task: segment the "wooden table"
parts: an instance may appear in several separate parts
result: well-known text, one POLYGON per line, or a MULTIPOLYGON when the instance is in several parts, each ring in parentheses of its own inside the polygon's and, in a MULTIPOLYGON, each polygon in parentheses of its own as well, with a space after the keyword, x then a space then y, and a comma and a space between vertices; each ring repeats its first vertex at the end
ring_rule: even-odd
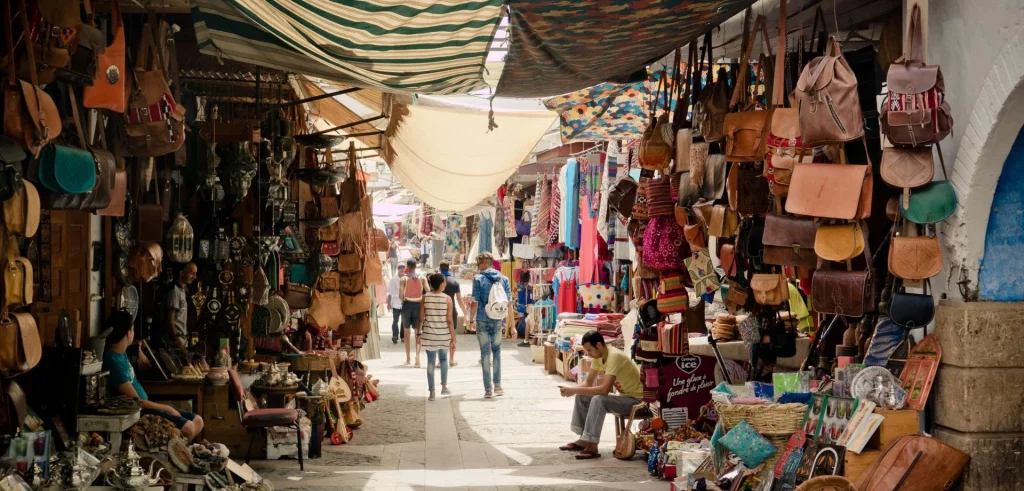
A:
MULTIPOLYGON (((205 422, 207 418, 204 409, 204 389, 205 379, 196 381, 177 380, 161 381, 142 381, 143 388, 151 400, 156 399, 186 400, 193 401, 192 410, 193 413, 200 416, 205 422)), ((205 433, 205 431, 198 436, 202 438, 205 433)))
POLYGON ((109 440, 115 453, 120 451, 123 432, 132 427, 140 418, 140 410, 133 413, 121 415, 79 415, 77 421, 77 427, 79 432, 109 432, 109 440))
POLYGON ((296 394, 299 390, 298 385, 288 386, 269 386, 251 385, 250 390, 254 395, 258 396, 262 395, 267 398, 267 408, 284 408, 288 397, 296 394))

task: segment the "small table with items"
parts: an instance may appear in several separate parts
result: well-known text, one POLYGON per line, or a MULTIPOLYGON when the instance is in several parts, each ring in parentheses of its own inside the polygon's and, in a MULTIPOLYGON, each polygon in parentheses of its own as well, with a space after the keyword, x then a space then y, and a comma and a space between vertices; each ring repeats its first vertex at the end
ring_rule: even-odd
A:
POLYGON ((110 432, 109 441, 114 452, 119 451, 122 441, 122 433, 132 427, 140 418, 140 410, 129 414, 113 415, 79 415, 77 419, 77 425, 78 431, 86 433, 93 432, 110 432))

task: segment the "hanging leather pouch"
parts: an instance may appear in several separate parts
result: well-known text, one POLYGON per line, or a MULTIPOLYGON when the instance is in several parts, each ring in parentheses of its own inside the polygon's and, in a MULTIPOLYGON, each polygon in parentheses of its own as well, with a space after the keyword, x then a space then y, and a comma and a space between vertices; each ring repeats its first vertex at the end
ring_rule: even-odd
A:
POLYGON ((847 223, 827 225, 821 225, 817 230, 814 243, 814 251, 821 258, 828 261, 847 261, 863 252, 865 245, 864 235, 861 222, 857 221, 852 223, 847 223))
POLYGON ((911 189, 921 187, 931 183, 934 176, 934 165, 931 146, 924 148, 904 148, 892 147, 883 149, 880 173, 881 178, 889 185, 903 190, 902 204, 904 208, 908 207, 911 194, 911 189))
POLYGON ((940 242, 936 236, 903 237, 899 235, 892 238, 889 252, 888 263, 889 271, 897 277, 907 280, 918 280, 930 278, 941 272, 943 265, 943 255, 940 242))
POLYGON ((858 317, 874 310, 874 300, 872 274, 868 271, 816 270, 812 278, 812 293, 811 297, 814 311, 819 313, 858 317))
POLYGON ((907 293, 902 285, 893 295, 889 307, 889 313, 892 320, 902 327, 909 329, 925 327, 934 319, 935 301, 933 297, 928 291, 929 282, 925 281, 924 294, 907 293))
POLYGON ((126 66, 125 33, 118 2, 111 2, 111 25, 115 34, 111 43, 102 52, 97 54, 95 79, 83 89, 83 106, 90 108, 104 109, 117 113, 124 113, 126 108, 126 92, 125 88, 126 66))
MULTIPOLYGON (((18 80, 15 64, 14 45, 12 29, 5 29, 8 65, 8 86, 5 94, 4 111, 4 134, 22 143, 31 154, 36 155, 42 147, 60 135, 62 128, 60 114, 52 98, 40 88, 36 73, 34 49, 31 42, 26 43, 26 53, 29 66, 29 81, 18 80)), ((31 32, 27 17, 24 0, 20 4, 20 16, 23 32, 31 32)), ((11 1, 4 1, 4 21, 6 26, 12 26, 11 1)))
POLYGON ((738 213, 746 215, 766 213, 771 207, 772 200, 767 181, 763 176, 761 164, 742 164, 734 163, 729 172, 727 187, 730 207, 738 213))
POLYGON ((755 299, 758 304, 768 306, 775 306, 783 304, 789 300, 789 294, 788 283, 784 275, 773 273, 766 274, 755 274, 750 281, 750 286, 753 291, 755 299))
POLYGON ((872 176, 869 165, 849 165, 802 163, 795 163, 794 170, 785 208, 787 212, 798 215, 849 220, 869 218, 871 211, 872 185, 872 176))
POLYGON ((813 268, 817 266, 818 257, 815 251, 815 239, 817 226, 812 218, 772 214, 768 214, 765 220, 764 233, 762 238, 764 246, 764 262, 768 264, 813 268))

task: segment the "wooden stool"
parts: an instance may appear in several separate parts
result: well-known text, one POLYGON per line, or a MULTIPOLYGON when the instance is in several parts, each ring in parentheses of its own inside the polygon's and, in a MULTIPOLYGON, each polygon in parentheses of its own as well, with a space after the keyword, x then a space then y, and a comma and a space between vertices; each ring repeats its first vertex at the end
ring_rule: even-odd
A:
POLYGON ((632 431, 629 427, 634 420, 641 419, 648 419, 656 416, 648 403, 640 403, 633 407, 630 415, 621 415, 614 412, 615 420, 616 441, 625 431, 632 431))

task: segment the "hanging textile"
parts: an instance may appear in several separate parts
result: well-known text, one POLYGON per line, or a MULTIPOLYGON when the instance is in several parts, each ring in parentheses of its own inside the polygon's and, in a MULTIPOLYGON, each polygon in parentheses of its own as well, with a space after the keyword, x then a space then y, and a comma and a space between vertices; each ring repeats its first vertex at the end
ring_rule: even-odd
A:
POLYGON ((517 233, 515 225, 515 200, 509 193, 501 200, 502 207, 504 214, 503 227, 504 225, 504 233, 506 238, 512 238, 517 237, 517 233))
POLYGON ((562 208, 560 234, 567 248, 575 250, 579 248, 579 224, 580 194, 581 196, 579 166, 576 158, 570 158, 566 165, 562 167, 562 177, 564 178, 562 208))
POLYGON ((552 280, 556 301, 556 305, 558 313, 577 312, 577 290, 579 271, 579 266, 567 266, 558 267, 552 280))
POLYGON ((539 244, 546 246, 550 241, 549 229, 551 209, 551 194, 550 183, 545 174, 539 177, 536 200, 538 204, 538 210, 534 217, 533 233, 539 244))
POLYGON ((494 245, 494 252, 497 252, 497 257, 503 257, 508 250, 508 239, 505 234, 505 225, 506 221, 505 214, 505 207, 500 205, 496 207, 496 210, 494 222, 498 232, 493 234, 494 245))
POLYGON ((548 229, 549 241, 551 244, 562 242, 561 234, 560 221, 562 211, 561 202, 563 193, 561 183, 565 182, 560 177, 560 173, 556 173, 552 176, 551 187, 551 210, 548 229))
POLYGON ((444 254, 447 256, 457 257, 461 252, 460 248, 462 236, 462 224, 463 220, 461 216, 452 214, 447 219, 445 239, 444 254))
POLYGON ((603 166, 604 161, 603 152, 592 154, 586 157, 586 167, 582 174, 585 176, 583 181, 586 192, 586 202, 581 205, 592 217, 597 217, 599 211, 603 166))
POLYGON ((296 72, 388 91, 444 94, 467 93, 487 87, 482 70, 492 38, 504 11, 502 0, 458 1, 424 0, 413 3, 378 0, 362 0, 358 2, 339 2, 331 0, 315 0, 270 2, 263 0, 194 0, 191 13, 199 49, 203 53, 290 72, 296 72))
POLYGON ((597 216, 592 216, 586 209, 582 209, 580 213, 581 226, 580 235, 579 261, 580 267, 580 283, 594 283, 599 281, 598 268, 599 259, 598 242, 600 239, 597 230, 597 216))
POLYGON ((490 214, 488 214, 480 219, 479 230, 480 235, 478 249, 479 253, 488 252, 493 252, 493 224, 494 222, 490 214))

